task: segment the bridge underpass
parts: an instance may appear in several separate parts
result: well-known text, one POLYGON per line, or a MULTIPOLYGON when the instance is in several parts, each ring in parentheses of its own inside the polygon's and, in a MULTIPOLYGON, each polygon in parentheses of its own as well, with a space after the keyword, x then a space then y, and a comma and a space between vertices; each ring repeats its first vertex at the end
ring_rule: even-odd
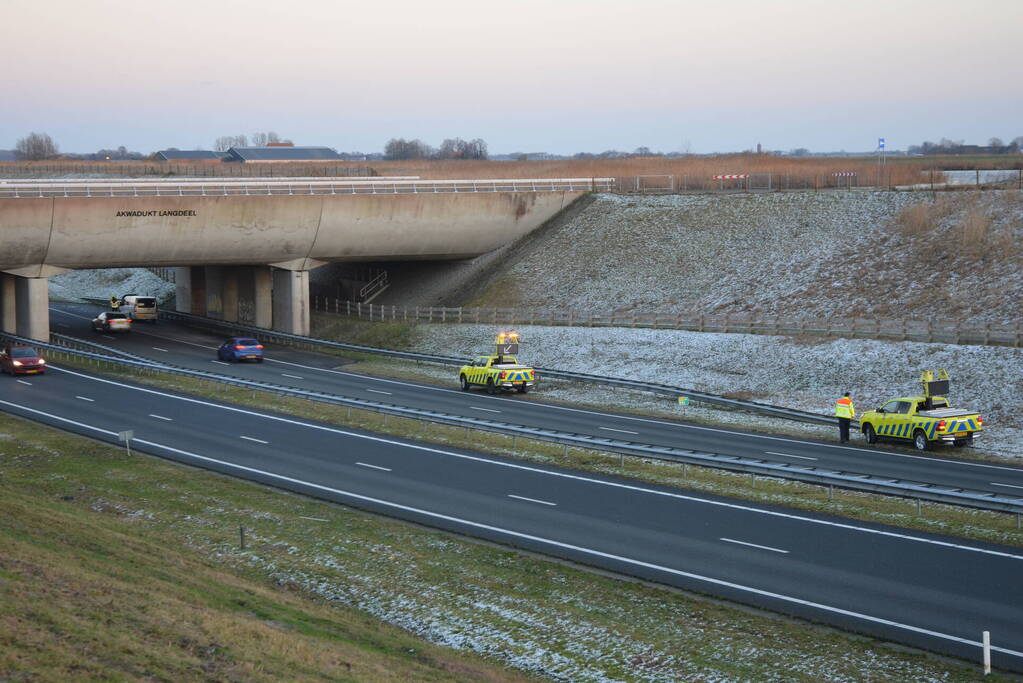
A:
POLYGON ((309 332, 309 271, 330 262, 344 261, 464 259, 487 253, 530 232, 588 192, 609 190, 614 179, 393 180, 283 179, 266 180, 120 180, 75 182, 44 180, 0 180, 0 320, 5 331, 40 340, 49 339, 47 278, 68 270, 125 267, 176 267, 178 310, 300 334, 309 332))

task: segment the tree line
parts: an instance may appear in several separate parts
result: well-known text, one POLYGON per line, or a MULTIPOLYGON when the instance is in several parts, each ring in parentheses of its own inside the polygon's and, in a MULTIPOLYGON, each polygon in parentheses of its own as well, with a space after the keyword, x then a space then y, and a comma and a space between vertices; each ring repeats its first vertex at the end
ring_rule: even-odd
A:
POLYGON ((997 137, 990 138, 987 145, 966 145, 963 140, 954 140, 942 137, 938 143, 925 141, 919 145, 910 145, 906 151, 910 154, 933 155, 995 154, 1015 154, 1023 150, 1023 136, 1018 136, 1008 143, 997 137))
POLYGON ((458 138, 445 139, 437 149, 418 139, 408 140, 401 138, 391 138, 384 147, 384 158, 388 160, 447 159, 488 159, 488 153, 487 143, 479 138, 468 141, 458 138))

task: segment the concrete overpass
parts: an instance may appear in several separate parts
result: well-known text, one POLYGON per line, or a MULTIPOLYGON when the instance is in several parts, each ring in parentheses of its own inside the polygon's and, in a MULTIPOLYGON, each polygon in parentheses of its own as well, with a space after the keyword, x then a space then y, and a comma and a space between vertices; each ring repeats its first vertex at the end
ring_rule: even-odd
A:
POLYGON ((176 265, 178 309, 305 335, 309 327, 309 271, 328 262, 417 259, 459 259, 481 255, 530 232, 586 192, 609 190, 612 179, 512 179, 490 180, 304 179, 232 179, 128 180, 88 181, 0 180, 0 320, 3 330, 42 340, 49 338, 47 277, 72 269, 176 265))

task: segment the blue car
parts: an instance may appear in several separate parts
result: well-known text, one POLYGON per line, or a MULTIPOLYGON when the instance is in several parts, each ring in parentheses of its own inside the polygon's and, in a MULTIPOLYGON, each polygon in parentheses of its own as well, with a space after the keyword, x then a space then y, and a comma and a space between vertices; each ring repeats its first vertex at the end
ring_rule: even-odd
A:
POLYGON ((244 337, 235 337, 229 339, 217 349, 218 359, 225 362, 248 360, 254 360, 259 363, 263 363, 263 352, 264 346, 255 339, 244 337))

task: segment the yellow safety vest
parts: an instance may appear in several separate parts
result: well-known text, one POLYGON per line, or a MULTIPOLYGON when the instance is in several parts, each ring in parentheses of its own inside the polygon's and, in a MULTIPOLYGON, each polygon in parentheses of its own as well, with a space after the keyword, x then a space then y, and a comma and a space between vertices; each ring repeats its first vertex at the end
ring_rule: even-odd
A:
POLYGON ((836 417, 852 419, 855 415, 854 405, 851 399, 847 397, 842 397, 836 401, 835 412, 836 417))

